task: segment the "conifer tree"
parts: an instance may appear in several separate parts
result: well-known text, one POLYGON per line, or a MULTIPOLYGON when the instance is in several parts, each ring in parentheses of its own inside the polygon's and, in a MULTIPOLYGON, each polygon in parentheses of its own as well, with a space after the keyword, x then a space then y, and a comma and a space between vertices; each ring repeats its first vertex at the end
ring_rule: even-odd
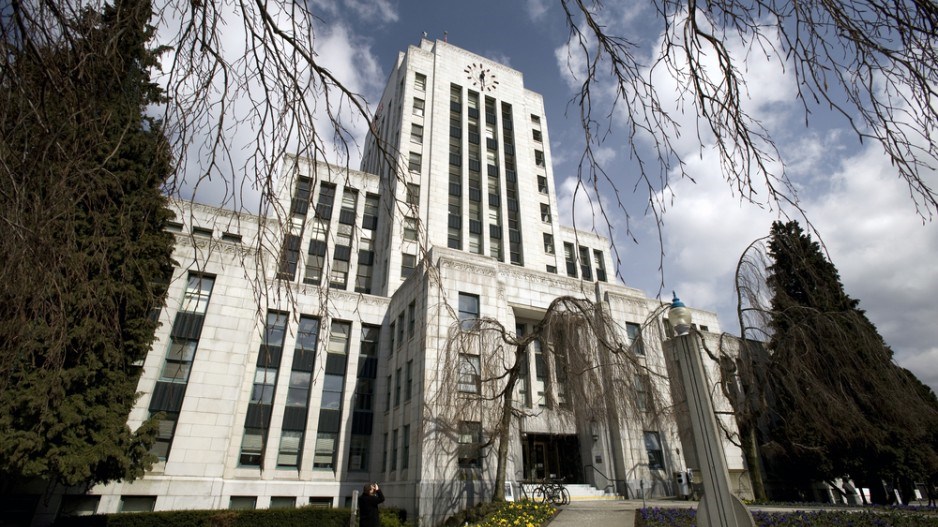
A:
POLYGON ((883 489, 880 480, 890 482, 922 477, 938 470, 938 449, 933 432, 938 428, 938 407, 933 396, 923 392, 921 383, 892 361, 892 352, 854 299, 846 295, 837 270, 818 245, 796 222, 774 223, 768 245, 772 263, 768 269, 767 284, 772 292, 768 376, 768 438, 763 452, 769 459, 771 472, 793 484, 849 476, 875 489, 883 489))
POLYGON ((0 159, 5 177, 0 182, 0 255, 0 410, 0 491, 14 490, 28 480, 39 479, 55 484, 82 485, 136 477, 148 466, 154 430, 149 424, 133 432, 127 425, 142 361, 151 345, 156 324, 153 314, 162 304, 171 268, 172 235, 162 230, 169 216, 161 186, 172 171, 170 152, 159 123, 143 114, 145 107, 160 100, 160 91, 149 79, 148 70, 156 58, 149 50, 151 4, 144 0, 117 0, 98 13, 88 8, 77 14, 59 43, 40 48, 9 38, 4 43, 10 69, 0 79, 0 159))

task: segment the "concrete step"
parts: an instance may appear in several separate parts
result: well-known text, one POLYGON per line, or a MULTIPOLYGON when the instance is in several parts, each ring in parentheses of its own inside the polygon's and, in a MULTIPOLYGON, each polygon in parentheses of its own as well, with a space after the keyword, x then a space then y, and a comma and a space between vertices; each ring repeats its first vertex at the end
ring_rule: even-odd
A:
MULTIPOLYGON (((564 484, 564 486, 570 494, 571 501, 615 500, 622 498, 614 494, 609 494, 588 484, 564 484)), ((536 484, 525 484, 525 488, 528 496, 532 496, 536 484)))
POLYGON ((611 494, 606 494, 604 491, 587 484, 567 484, 565 486, 570 493, 571 501, 603 500, 612 499, 618 499, 618 496, 611 494))

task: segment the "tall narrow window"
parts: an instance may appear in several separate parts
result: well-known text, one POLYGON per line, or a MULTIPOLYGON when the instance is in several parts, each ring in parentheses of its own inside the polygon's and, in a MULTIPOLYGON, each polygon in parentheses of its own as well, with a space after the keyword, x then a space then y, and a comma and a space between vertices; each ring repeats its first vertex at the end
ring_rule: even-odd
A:
POLYGON ((477 468, 481 467, 481 457, 482 429, 480 422, 472 422, 464 421, 459 423, 457 460, 459 468, 477 468))
POLYGON ((405 340, 405 313, 402 311, 399 315, 397 321, 397 344, 399 348, 404 344, 405 340))
POLYGON ((474 329, 477 325, 480 313, 479 296, 460 292, 458 298, 458 302, 460 326, 463 330, 470 331, 474 329))
POLYGON ((344 225, 354 225, 355 223, 357 207, 357 198, 358 194, 356 189, 348 187, 345 187, 343 191, 339 222, 344 225))
POLYGON ((420 172, 422 165, 422 154, 415 152, 410 152, 409 155, 408 169, 412 172, 420 172))
POLYGON ((388 460, 389 456, 388 445, 388 433, 383 434, 382 451, 382 472, 388 472, 388 460))
POLYGON ((336 444, 338 439, 341 426, 341 412, 351 324, 347 322, 333 321, 330 326, 330 332, 322 385, 322 399, 319 418, 318 433, 314 453, 313 467, 320 469, 335 469, 336 444))
POLYGON ((303 314, 299 320, 286 403, 283 416, 281 440, 278 452, 277 466, 283 468, 297 468, 300 462, 304 441, 304 432, 306 428, 309 400, 319 332, 319 320, 303 314))
POLYGON ((420 73, 415 73, 415 89, 420 92, 424 92, 426 89, 426 83, 427 79, 425 75, 420 73))
POLYGON ((344 260, 334 259, 332 263, 332 267, 330 269, 330 286, 337 289, 345 290, 348 284, 349 262, 344 260))
POLYGON ((355 291, 363 293, 371 293, 373 273, 374 252, 371 239, 364 237, 360 239, 358 250, 358 267, 355 285, 355 291))
POLYGON ((592 273, 590 251, 587 247, 579 246, 579 259, 581 275, 581 278, 586 281, 592 281, 592 273))
POLYGON ((665 467, 664 463, 663 450, 661 444, 659 433, 656 431, 644 431, 644 441, 648 458, 648 467, 652 470, 663 470, 665 467))
POLYGON ((295 278, 296 271, 299 258, 301 240, 300 236, 289 234, 285 234, 283 246, 281 250, 279 266, 277 277, 278 279, 291 280, 295 278))
POLYGON ((409 360, 406 365, 406 381, 405 396, 405 400, 409 400, 412 398, 413 390, 413 360, 409 360))
POLYGON ((308 210, 312 186, 312 182, 310 178, 300 176, 297 179, 295 190, 291 203, 290 215, 295 217, 302 218, 306 217, 308 210))
POLYGON ((636 399, 636 406, 641 411, 649 411, 651 408, 651 394, 649 390, 649 379, 647 375, 637 373, 634 377, 634 387, 636 399))
POLYGON ((317 285, 321 284, 322 280, 323 270, 325 265, 327 244, 324 240, 311 239, 309 246, 308 254, 303 282, 306 284, 317 285))
POLYGON ((377 371, 377 356, 381 326, 362 325, 359 360, 358 374, 353 401, 352 426, 349 450, 349 463, 348 467, 350 471, 368 471, 373 421, 375 379, 377 371))
POLYGON ((463 393, 474 394, 480 393, 481 386, 480 363, 480 358, 478 355, 460 354, 459 358, 458 375, 458 391, 463 393))
POLYGON ((324 182, 320 186, 320 191, 316 211, 317 218, 324 220, 330 220, 332 217, 332 212, 334 204, 334 200, 336 191, 336 185, 324 182))
POLYGON ((545 253, 550 254, 554 254, 554 246, 553 235, 548 233, 543 233, 543 237, 544 249, 545 253))
POLYGON ((406 254, 402 254, 401 273, 401 277, 405 278, 409 277, 413 273, 416 268, 416 255, 408 254, 404 253, 406 254))
POLYGON ((406 202, 408 205, 415 206, 419 205, 420 193, 420 185, 415 183, 406 183, 406 202))
POLYGON ((423 142, 423 135, 424 129, 422 125, 412 124, 411 131, 411 140, 414 144, 421 145, 423 142))
POLYGON ((286 333, 287 313, 271 311, 267 316, 262 341, 258 355, 252 391, 245 420, 245 431, 242 443, 240 462, 242 466, 261 466, 270 420, 282 352, 283 341, 286 333))
POLYGON ((386 386, 385 411, 389 411, 391 409, 392 399, 392 376, 388 375, 386 378, 386 386))
POLYGON ((595 267, 597 281, 603 281, 603 282, 607 281, 605 264, 603 252, 595 249, 593 251, 595 267))
POLYGON ((365 200, 362 228, 370 230, 376 229, 379 210, 380 199, 378 195, 374 194, 368 193, 365 200))
POLYGON ((417 241, 418 237, 418 222, 417 218, 413 217, 405 217, 403 221, 403 239, 406 241, 417 241))
POLYGON ((576 278, 577 276, 577 267, 576 258, 573 245, 569 243, 564 243, 564 255, 566 267, 566 271, 568 276, 576 278))
POLYGON ((159 380, 156 384, 149 406, 151 416, 162 412, 165 416, 157 423, 158 431, 157 437, 151 450, 159 459, 164 460, 168 457, 192 364, 198 345, 205 316, 215 281, 213 277, 193 273, 188 276, 187 285, 181 306, 175 317, 170 336, 170 344, 159 380))
POLYGON ((401 468, 406 470, 409 466, 409 457, 410 435, 410 425, 404 425, 402 433, 402 453, 401 468))
POLYGON ((350 437, 349 454, 349 471, 358 472, 367 472, 369 465, 369 455, 371 435, 353 435, 350 437))
POLYGON ((424 115, 424 110, 425 102, 423 99, 415 98, 413 100, 413 115, 421 117, 425 116, 424 115))
MULTIPOLYGON (((529 354, 526 348, 518 359, 518 377, 516 383, 516 387, 518 391, 518 399, 521 405, 525 407, 530 406, 529 395, 529 367, 528 362, 529 354)), ((525 324, 516 324, 516 334, 519 338, 524 336, 525 332, 525 324)))
POLYGON ((543 408, 547 406, 546 394, 549 386, 549 374, 547 361, 542 349, 542 344, 538 339, 532 342, 535 367, 535 381, 534 386, 536 393, 536 405, 543 408))
POLYGON ((641 333, 641 326, 636 323, 626 322, 626 328, 628 337, 631 343, 631 348, 635 354, 645 355, 641 333))
POLYGON ((415 333, 416 319, 416 301, 411 301, 408 307, 407 313, 408 319, 407 328, 408 338, 413 338, 415 333))
POLYGON ((538 185, 538 189, 539 193, 544 194, 548 194, 548 187, 547 178, 544 176, 537 176, 538 185))

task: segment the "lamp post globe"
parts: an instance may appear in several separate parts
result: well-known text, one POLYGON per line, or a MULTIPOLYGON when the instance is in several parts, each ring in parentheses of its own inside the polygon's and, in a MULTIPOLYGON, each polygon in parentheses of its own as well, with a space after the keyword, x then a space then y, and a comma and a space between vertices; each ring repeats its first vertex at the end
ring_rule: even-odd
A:
POLYGON ((670 324, 677 335, 683 335, 690 332, 692 321, 691 312, 673 291, 673 299, 668 313, 668 317, 670 324))

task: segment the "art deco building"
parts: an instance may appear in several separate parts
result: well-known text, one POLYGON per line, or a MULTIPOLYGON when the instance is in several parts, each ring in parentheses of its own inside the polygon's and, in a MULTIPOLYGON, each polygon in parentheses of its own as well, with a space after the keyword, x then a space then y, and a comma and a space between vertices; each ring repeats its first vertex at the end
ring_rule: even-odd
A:
MULTIPOLYGON (((407 510, 409 517, 431 526, 464 505, 490 497, 497 462, 491 429, 483 413, 448 411, 486 404, 480 396, 490 381, 484 365, 509 354, 505 346, 488 346, 476 332, 478 318, 497 322, 509 332, 531 332, 557 297, 584 298, 601 307, 615 322, 610 339, 623 342, 656 381, 644 389, 660 391, 667 406, 669 373, 660 342, 661 302, 617 281, 608 239, 560 225, 545 108, 541 96, 525 87, 522 73, 444 42, 425 40, 400 54, 380 102, 371 137, 358 172, 296 157, 285 160, 279 194, 264 218, 191 203, 176 202, 176 268, 153 349, 145 361, 131 427, 159 414, 158 463, 143 479, 94 487, 88 494, 69 494, 48 503, 46 513, 248 507, 346 506, 365 481, 379 481, 390 504, 407 510)), ((562 367, 544 349, 556 344, 540 340, 529 345, 514 396, 524 415, 512 421, 506 471, 510 483, 556 475, 601 495, 673 495, 672 473, 689 467, 675 418, 633 419, 611 407, 600 420, 560 419, 571 412, 561 375, 562 367)), ((712 313, 696 311, 700 329, 719 334, 719 323, 712 313)), ((744 468, 738 450, 726 449, 733 471, 744 468)))

